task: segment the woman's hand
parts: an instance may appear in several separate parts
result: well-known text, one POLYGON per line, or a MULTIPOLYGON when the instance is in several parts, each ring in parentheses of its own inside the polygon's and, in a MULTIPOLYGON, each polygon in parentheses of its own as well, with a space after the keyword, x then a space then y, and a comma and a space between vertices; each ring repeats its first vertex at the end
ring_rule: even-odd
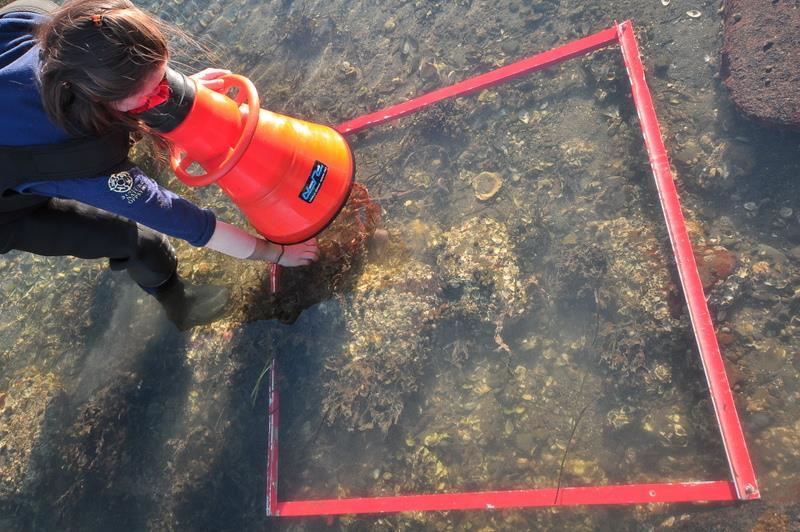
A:
POLYGON ((313 238, 305 242, 293 245, 288 245, 272 244, 278 248, 278 252, 271 262, 287 267, 305 266, 319 259, 319 249, 315 238, 313 238))
POLYGON ((201 85, 209 89, 219 92, 224 91, 224 81, 220 77, 231 74, 231 71, 223 69, 207 68, 199 72, 190 76, 189 77, 197 81, 201 85))
POLYGON ((287 267, 294 267, 307 265, 318 260, 319 256, 319 251, 316 239, 313 238, 303 243, 291 245, 283 245, 270 242, 259 238, 256 243, 255 250, 247 258, 254 260, 261 260, 270 262, 287 267))
POLYGON ((319 259, 319 251, 316 239, 311 239, 303 243, 292 245, 283 245, 270 242, 262 238, 254 236, 237 227, 217 219, 215 229, 205 247, 212 249, 236 258, 266 261, 289 267, 304 266, 319 259))

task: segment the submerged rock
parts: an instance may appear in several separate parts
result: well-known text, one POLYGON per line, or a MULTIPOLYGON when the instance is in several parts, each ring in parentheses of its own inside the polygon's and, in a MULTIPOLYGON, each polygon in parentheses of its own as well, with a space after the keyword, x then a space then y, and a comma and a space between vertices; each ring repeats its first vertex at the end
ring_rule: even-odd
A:
POLYGON ((521 315, 527 298, 519 280, 520 273, 506 226, 490 218, 474 217, 443 234, 444 248, 438 259, 440 278, 429 265, 406 258, 385 264, 367 264, 351 293, 346 294, 343 321, 349 338, 338 351, 329 357, 325 367, 333 376, 325 385, 324 412, 329 423, 339 422, 350 430, 367 430, 378 428, 385 431, 396 422, 402 412, 406 397, 417 389, 420 374, 430 349, 429 331, 440 317, 441 287, 447 285, 460 291, 460 298, 450 306, 456 313, 496 325, 495 340, 500 348, 509 349, 502 340, 501 331, 506 318, 521 315))
POLYGON ((607 365, 615 376, 615 384, 629 383, 651 390, 660 389, 664 384, 661 379, 644 380, 644 374, 654 371, 660 357, 666 357, 681 348, 681 320, 671 310, 667 293, 672 280, 655 227, 639 217, 621 217, 616 219, 597 223, 594 241, 603 243, 605 269, 596 283, 588 283, 588 286, 596 286, 595 304, 603 308, 608 321, 600 328, 598 342, 611 347, 600 352, 600 360, 607 365))
POLYGON ((349 339, 340 350, 330 356, 325 366, 334 375, 325 385, 324 409, 329 424, 337 420, 350 430, 367 430, 379 428, 385 431, 396 422, 402 412, 405 398, 417 389, 420 374, 428 352, 429 339, 426 330, 435 316, 435 311, 440 301, 438 286, 431 268, 419 262, 409 261, 390 269, 372 263, 366 267, 353 292, 347 296, 350 300, 344 310, 344 322, 349 339))
POLYGON ((510 349, 501 336, 506 318, 519 316, 524 312, 527 300, 526 293, 520 280, 520 272, 512 243, 505 225, 489 217, 475 217, 444 233, 445 246, 437 262, 448 285, 462 291, 461 297, 455 306, 460 313, 473 316, 495 325, 495 341, 500 349, 509 353, 510 349))
POLYGON ((522 313, 526 300, 525 292, 520 283, 520 273, 513 247, 506 226, 489 217, 474 217, 444 233, 445 246, 437 261, 444 277, 448 284, 463 290, 460 305, 468 312, 472 312, 493 323, 504 314, 512 315, 522 313))

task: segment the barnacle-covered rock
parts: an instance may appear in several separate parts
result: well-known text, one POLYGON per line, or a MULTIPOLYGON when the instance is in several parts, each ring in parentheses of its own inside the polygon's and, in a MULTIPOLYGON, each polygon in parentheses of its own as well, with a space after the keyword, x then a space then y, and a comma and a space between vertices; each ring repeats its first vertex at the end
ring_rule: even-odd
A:
POLYGON ((670 331, 678 322, 671 317, 666 297, 666 290, 671 280, 667 261, 661 241, 656 234, 656 229, 650 221, 644 219, 620 217, 606 222, 599 222, 598 230, 609 237, 605 243, 608 261, 606 276, 607 281, 606 286, 611 292, 618 305, 617 312, 621 317, 640 322, 646 321, 653 323, 656 328, 670 331))
POLYGON ((325 367, 335 375, 325 385, 324 409, 328 423, 339 421, 351 430, 365 430, 379 428, 385 431, 396 422, 402 411, 405 397, 417 389, 419 376, 429 348, 429 340, 426 329, 433 319, 440 300, 437 281, 431 268, 424 264, 411 261, 389 267, 371 264, 366 267, 354 291, 347 296, 344 321, 349 339, 339 351, 329 357, 325 367))
POLYGON ((555 258, 552 268, 554 272, 552 276, 552 289, 557 298, 560 305, 569 311, 570 307, 581 301, 594 298, 595 291, 604 277, 607 269, 607 260, 606 255, 602 247, 594 243, 578 246, 575 233, 570 233, 561 240, 566 246, 555 258))
POLYGON ((603 309, 608 322, 600 331, 600 336, 609 348, 602 351, 600 357, 618 377, 630 377, 617 382, 633 383, 655 391, 663 386, 662 380, 642 378, 656 369, 659 358, 681 349, 683 328, 680 312, 675 311, 668 296, 673 284, 663 246, 652 223, 640 217, 620 217, 591 224, 593 242, 602 242, 605 269, 597 290, 598 305, 603 309))
POLYGON ((520 314, 524 309, 526 298, 525 292, 520 283, 520 272, 507 229, 502 223, 487 217, 475 217, 444 233, 445 244, 443 252, 438 256, 438 264, 448 284, 464 291, 460 302, 463 309, 474 313, 491 322, 496 322, 499 316, 520 314))

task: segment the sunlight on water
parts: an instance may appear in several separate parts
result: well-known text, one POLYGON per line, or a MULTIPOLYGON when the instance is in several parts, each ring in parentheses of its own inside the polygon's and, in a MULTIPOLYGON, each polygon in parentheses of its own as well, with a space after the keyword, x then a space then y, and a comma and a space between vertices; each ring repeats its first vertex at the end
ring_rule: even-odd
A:
MULTIPOLYGON (((97 263, 9 254, 0 261, 3 294, 0 411, 9 424, 0 430, 1 510, 15 509, 9 528, 62 518, 73 527, 188 528, 316 530, 318 521, 264 521, 266 370, 274 356, 280 363, 281 439, 279 498, 284 500, 653 482, 728 479, 728 468, 682 298, 622 59, 614 47, 473 95, 452 100, 350 137, 360 183, 349 209, 321 238, 323 261, 307 270, 284 270, 279 294, 270 294, 265 269, 179 244, 182 273, 194 280, 235 286, 236 308, 220 323, 179 335, 162 321, 155 304, 97 263), (31 493, 57 504, 56 510, 25 502, 31 493), (110 517, 108 507, 126 507, 110 517)), ((266 109, 329 125, 343 122, 605 28, 615 19, 636 18, 652 88, 700 271, 764 496, 775 508, 798 502, 797 288, 799 275, 795 212, 781 198, 797 196, 792 155, 797 136, 768 132, 738 118, 715 78, 719 26, 715 2, 700 2, 701 17, 685 17, 662 2, 625 2, 614 10, 600 4, 399 2, 390 9, 370 2, 234 2, 144 1, 143 5, 205 42, 223 65, 254 80, 266 109), (764 161, 770 161, 770 187, 759 186, 764 161)), ((339 519, 341 528, 634 529, 685 520, 698 529, 717 522, 687 506, 416 514, 339 519)), ((230 223, 247 223, 217 187, 188 190, 164 172, 161 180, 230 223)), ((187 73, 214 61, 190 50, 175 57, 187 73)))

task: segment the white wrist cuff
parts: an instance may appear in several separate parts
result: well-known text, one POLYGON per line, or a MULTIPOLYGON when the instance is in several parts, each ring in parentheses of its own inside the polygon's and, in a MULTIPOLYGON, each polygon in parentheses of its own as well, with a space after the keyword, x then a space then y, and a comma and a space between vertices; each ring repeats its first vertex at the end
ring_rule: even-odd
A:
POLYGON ((217 220, 214 233, 205 246, 205 247, 239 259, 246 259, 251 257, 255 251, 257 244, 260 239, 228 223, 217 220))

